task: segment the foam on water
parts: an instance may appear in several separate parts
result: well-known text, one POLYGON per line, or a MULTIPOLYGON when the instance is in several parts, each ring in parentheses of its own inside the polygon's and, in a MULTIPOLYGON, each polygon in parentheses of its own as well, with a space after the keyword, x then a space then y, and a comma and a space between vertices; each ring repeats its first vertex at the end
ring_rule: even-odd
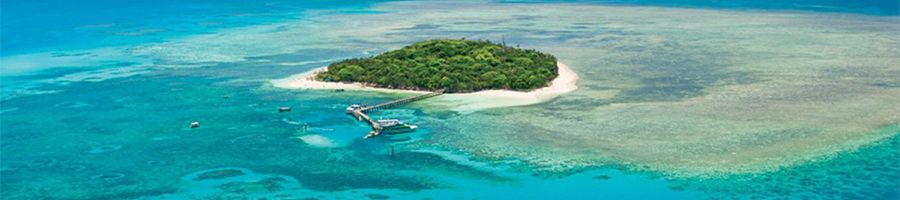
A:
POLYGON ((338 145, 336 144, 330 139, 326 137, 319 135, 304 135, 306 136, 302 136, 298 137, 299 139, 308 144, 313 146, 320 147, 337 147, 338 145))

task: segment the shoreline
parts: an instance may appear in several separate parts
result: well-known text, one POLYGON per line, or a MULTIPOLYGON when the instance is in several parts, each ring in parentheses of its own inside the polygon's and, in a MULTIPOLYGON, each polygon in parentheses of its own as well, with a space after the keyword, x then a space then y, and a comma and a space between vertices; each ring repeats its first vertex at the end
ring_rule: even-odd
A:
MULTIPOLYGON (((486 90, 469 93, 452 93, 446 94, 424 101, 426 103, 435 104, 449 107, 455 111, 465 113, 492 108, 530 105, 545 102, 566 93, 572 92, 578 88, 576 84, 579 76, 566 65, 557 61, 558 72, 558 76, 552 80, 549 86, 526 92, 522 91, 502 90, 486 90)), ((407 93, 418 94, 427 93, 430 91, 425 91, 379 88, 366 86, 360 83, 323 82, 312 79, 312 76, 319 72, 328 69, 325 67, 321 67, 303 73, 297 74, 284 78, 270 81, 275 87, 289 89, 318 89, 322 90, 335 89, 339 89, 359 91, 370 91, 392 93, 407 93)))

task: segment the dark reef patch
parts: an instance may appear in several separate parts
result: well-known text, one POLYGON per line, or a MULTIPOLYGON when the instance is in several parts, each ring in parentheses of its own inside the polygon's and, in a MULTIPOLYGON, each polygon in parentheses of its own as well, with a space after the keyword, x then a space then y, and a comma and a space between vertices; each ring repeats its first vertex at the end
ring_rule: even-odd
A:
POLYGON ((197 180, 220 179, 238 176, 244 175, 245 173, 240 170, 234 169, 217 169, 215 170, 208 171, 197 175, 193 180, 197 180))
POLYGON ((376 200, 389 199, 390 197, 390 196, 379 194, 369 193, 371 194, 367 194, 364 196, 370 199, 378 199, 376 200))

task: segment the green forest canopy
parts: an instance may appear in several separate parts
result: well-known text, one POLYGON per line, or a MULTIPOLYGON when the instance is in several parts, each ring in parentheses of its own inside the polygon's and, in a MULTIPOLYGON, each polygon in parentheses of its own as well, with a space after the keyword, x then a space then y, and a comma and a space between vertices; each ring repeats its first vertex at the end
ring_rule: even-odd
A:
POLYGON ((529 90, 547 86, 558 75, 555 56, 529 49, 521 49, 479 40, 451 39, 421 41, 397 50, 389 51, 373 57, 349 59, 330 64, 327 71, 317 74, 315 78, 322 81, 343 82, 358 82, 377 87, 434 91, 445 88, 447 92, 470 92, 489 89, 529 90))

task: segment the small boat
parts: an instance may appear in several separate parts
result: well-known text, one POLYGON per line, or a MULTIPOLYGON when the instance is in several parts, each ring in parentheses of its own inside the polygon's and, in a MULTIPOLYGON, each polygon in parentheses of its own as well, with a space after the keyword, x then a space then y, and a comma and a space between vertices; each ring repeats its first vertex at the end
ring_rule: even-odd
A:
POLYGON ((344 89, 336 89, 335 92, 343 92, 346 90, 344 89))
POLYGON ((417 125, 410 125, 395 119, 386 119, 382 120, 378 120, 376 121, 380 127, 381 128, 381 132, 389 134, 399 133, 412 132, 416 130, 417 129, 417 125))
POLYGON ((346 108, 346 113, 350 114, 354 111, 362 108, 362 106, 358 104, 354 104, 346 108))
POLYGON ((284 106, 286 107, 280 107, 278 108, 278 112, 289 112, 293 109, 290 107, 284 106))
POLYGON ((196 121, 195 122, 191 122, 189 127, 192 128, 198 128, 200 125, 200 123, 196 121))
POLYGON ((367 135, 363 137, 365 139, 373 137, 378 135, 380 132, 373 130, 374 131, 370 131, 367 135))

